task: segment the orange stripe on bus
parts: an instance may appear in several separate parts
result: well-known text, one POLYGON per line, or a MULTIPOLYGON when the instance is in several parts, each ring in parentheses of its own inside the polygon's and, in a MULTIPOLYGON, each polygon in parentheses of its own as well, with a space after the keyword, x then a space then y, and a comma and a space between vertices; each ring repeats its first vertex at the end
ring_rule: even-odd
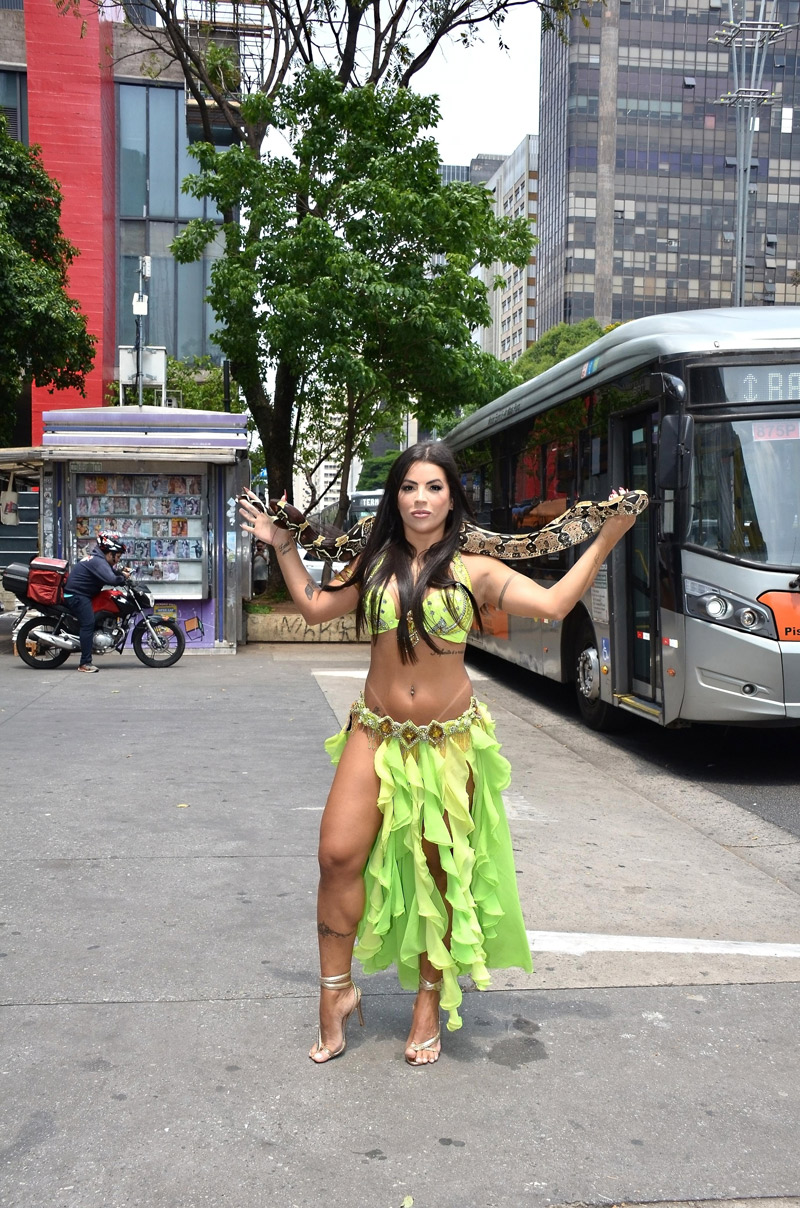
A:
POLYGON ((771 591, 764 593, 758 597, 758 602, 766 606, 772 611, 775 620, 779 640, 786 641, 800 641, 800 592, 771 591))

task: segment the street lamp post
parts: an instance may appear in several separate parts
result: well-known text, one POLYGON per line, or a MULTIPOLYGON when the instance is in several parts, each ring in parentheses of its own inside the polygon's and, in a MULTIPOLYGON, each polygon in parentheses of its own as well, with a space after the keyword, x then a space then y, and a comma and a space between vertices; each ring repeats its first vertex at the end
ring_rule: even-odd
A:
POLYGON ((752 20, 746 18, 748 0, 729 0, 729 18, 708 42, 730 48, 734 90, 719 98, 718 102, 736 109, 736 202, 734 236, 735 246, 735 270, 733 305, 739 307, 744 305, 747 232, 752 150, 758 107, 772 105, 775 96, 762 86, 767 50, 797 25, 785 25, 775 20, 776 0, 754 0, 758 16, 752 20), (741 7, 743 16, 737 19, 735 11, 741 7))
POLYGON ((138 291, 133 297, 133 312, 135 319, 136 336, 135 340, 137 393, 139 409, 143 404, 143 345, 142 320, 148 313, 148 296, 143 292, 144 282, 150 278, 151 272, 151 256, 139 256, 138 291))

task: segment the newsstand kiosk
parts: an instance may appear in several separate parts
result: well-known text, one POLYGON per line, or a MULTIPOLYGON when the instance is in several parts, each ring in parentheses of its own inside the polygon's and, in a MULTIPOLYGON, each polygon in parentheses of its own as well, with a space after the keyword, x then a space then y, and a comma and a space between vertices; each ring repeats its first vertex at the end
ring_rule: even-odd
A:
POLYGON ((240 530, 235 498, 250 482, 246 420, 239 414, 173 408, 128 406, 46 411, 42 448, 28 451, 41 457, 40 508, 40 554, 74 562, 93 547, 95 534, 102 529, 119 531, 128 549, 123 562, 131 566, 137 579, 147 584, 156 599, 159 614, 177 619, 187 634, 187 652, 233 650, 244 637, 241 600, 250 590, 250 539, 240 530))

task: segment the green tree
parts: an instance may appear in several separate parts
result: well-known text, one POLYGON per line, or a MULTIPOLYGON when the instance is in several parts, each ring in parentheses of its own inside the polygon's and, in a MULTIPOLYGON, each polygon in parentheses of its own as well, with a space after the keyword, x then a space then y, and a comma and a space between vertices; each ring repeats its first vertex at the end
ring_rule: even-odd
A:
MULTIPOLYGON (((290 144, 291 156, 257 155, 247 146, 235 146, 222 156, 209 144, 194 145, 201 172, 183 183, 193 196, 212 196, 222 213, 240 206, 246 221, 224 223, 225 253, 214 265, 209 296, 220 324, 215 338, 230 361, 263 442, 271 491, 291 487, 294 459, 338 457, 344 485, 353 456, 365 454, 375 430, 397 431, 409 409, 429 428, 457 406, 484 403, 515 383, 510 370, 474 344, 473 331, 490 320, 485 285, 471 273, 475 264, 526 263, 534 243, 525 220, 495 219, 486 189, 464 184, 441 185, 437 144, 424 134, 438 119, 435 101, 399 87, 345 89, 332 72, 308 68, 273 101, 254 95, 241 102, 246 119, 255 122, 262 111, 290 144)), ((194 219, 172 245, 179 261, 195 261, 219 230, 212 222, 194 219)))
MULTIPOLYGON (((166 392, 175 398, 178 407, 191 409, 221 411, 225 409, 224 369, 211 356, 191 357, 180 359, 167 356, 167 369, 166 392)), ((230 410, 240 414, 244 408, 236 382, 232 380, 230 384, 230 410)), ((145 386, 143 392, 144 405, 161 405, 162 389, 145 386)), ((136 386, 127 385, 123 387, 124 405, 135 405, 139 399, 136 386)), ((116 405, 119 400, 119 381, 110 384, 106 405, 116 405)))
MULTIPOLYGON (((223 411, 225 407, 224 369, 209 356, 180 359, 167 357, 167 390, 179 399, 178 405, 184 408, 203 410, 223 411)), ((242 408, 235 383, 230 384, 230 407, 235 412, 241 412, 242 408)))
MULTIPOLYGON (((154 78, 171 64, 178 64, 184 76, 188 102, 208 144, 213 144, 221 123, 228 126, 240 148, 259 158, 266 134, 277 126, 276 113, 284 86, 310 68, 323 69, 346 91, 373 90, 386 86, 408 89, 440 46, 451 39, 467 48, 487 34, 495 34, 501 47, 505 14, 521 3, 533 3, 540 10, 544 31, 554 30, 563 38, 568 21, 581 9, 581 0, 454 0, 443 5, 426 0, 370 0, 369 5, 346 0, 277 0, 261 7, 261 27, 253 27, 251 14, 234 5, 218 29, 210 9, 207 22, 185 22, 183 8, 172 0, 139 0, 135 10, 144 20, 149 9, 157 20, 137 25, 137 38, 153 47, 141 70, 154 78)), ((291 454, 303 431, 302 403, 312 393, 305 366, 261 346, 260 308, 273 300, 241 280, 242 295, 227 299, 242 318, 236 353, 231 358, 263 439, 274 485, 291 485, 291 454), (270 362, 270 377, 257 381, 259 367, 270 362)), ((295 235, 315 211, 301 189, 294 208, 286 210, 279 182, 276 199, 270 200, 267 186, 260 212, 246 210, 252 191, 242 178, 241 188, 222 189, 218 200, 226 220, 232 222, 239 206, 250 222, 252 286, 259 279, 260 230, 269 230, 277 208, 289 223, 279 231, 282 247, 291 250, 284 237, 295 235)), ((338 382, 339 395, 357 418, 344 435, 345 445, 359 427, 365 408, 374 408, 371 386, 365 394, 350 383, 338 382)), ((102 8, 106 0, 54 0, 61 14, 79 13, 82 3, 102 8)), ((350 178, 337 183, 359 188, 359 157, 355 157, 350 178)), ((483 376, 501 378, 498 389, 506 389, 511 380, 485 364, 483 376)), ((416 319, 400 300, 400 310, 413 330, 416 319)), ((308 238, 299 240, 300 259, 306 255, 308 238)), ((210 155, 205 156, 204 170, 213 171, 210 155)), ((281 173, 275 163, 267 164, 268 171, 281 173)), ((234 248, 232 252, 246 258, 244 248, 234 248)), ((360 222, 369 222, 369 211, 362 212, 360 222)))
POLYGON ((589 345, 611 328, 604 328, 592 317, 573 325, 561 323, 552 328, 533 344, 529 346, 514 364, 514 370, 519 382, 526 381, 550 368, 571 355, 589 345))
MULTIPOLYGON (((136 25, 140 39, 153 47, 142 70, 156 77, 167 62, 177 63, 183 72, 189 101, 195 108, 206 140, 212 143, 214 126, 226 122, 238 140, 258 154, 271 121, 264 110, 247 110, 240 104, 244 96, 257 93, 270 98, 303 67, 312 66, 330 71, 345 89, 386 84, 407 88, 443 43, 456 40, 466 49, 492 32, 502 49, 504 15, 521 4, 535 4, 541 14, 543 31, 557 31, 561 37, 571 16, 582 8, 581 0, 372 0, 368 4, 349 0, 272 0, 261 7, 261 26, 253 25, 254 12, 244 13, 245 5, 233 5, 219 17, 225 28, 215 29, 213 5, 209 5, 204 21, 185 21, 185 6, 170 0, 139 0, 127 8, 132 20, 140 13, 143 23, 136 25), (148 9, 156 21, 145 23, 148 9)), ((55 0, 59 13, 80 15, 82 0, 55 0)), ((83 0, 101 10, 111 0, 83 0)))
POLYGON ((38 147, 28 148, 9 136, 6 120, 0 115, 0 443, 5 443, 13 430, 22 381, 29 378, 38 386, 60 389, 73 388, 85 393, 85 379, 92 366, 96 340, 87 332, 86 318, 68 292, 68 269, 79 251, 61 234, 61 194, 58 184, 45 172, 38 147))
POLYGON ((369 456, 364 459, 357 486, 357 490, 366 490, 382 488, 385 484, 388 473, 392 465, 400 453, 400 449, 391 449, 379 456, 369 456))

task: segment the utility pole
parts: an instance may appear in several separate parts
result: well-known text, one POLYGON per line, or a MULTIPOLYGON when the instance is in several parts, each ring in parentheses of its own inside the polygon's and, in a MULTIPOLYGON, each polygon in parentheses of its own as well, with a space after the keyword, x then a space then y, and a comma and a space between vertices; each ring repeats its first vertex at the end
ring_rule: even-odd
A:
POLYGON ((151 271, 151 256, 139 256, 138 291, 133 297, 133 313, 135 318, 136 336, 135 342, 136 362, 136 376, 138 405, 141 410, 143 403, 143 345, 142 320, 148 313, 148 297, 143 291, 145 281, 150 279, 151 271))
POLYGON ((733 306, 744 306, 747 234, 751 165, 754 135, 758 119, 757 111, 760 106, 771 106, 775 98, 762 84, 766 55, 769 48, 798 25, 785 25, 775 20, 777 0, 754 0, 755 19, 746 19, 748 0, 728 0, 729 18, 708 41, 713 44, 730 48, 734 90, 723 95, 716 103, 733 107, 736 112, 736 201, 734 234, 735 266, 733 306), (741 9, 742 16, 735 15, 741 9))
POLYGON ((226 413, 230 413, 231 409, 230 371, 230 360, 226 357, 223 361, 223 408, 226 413))

